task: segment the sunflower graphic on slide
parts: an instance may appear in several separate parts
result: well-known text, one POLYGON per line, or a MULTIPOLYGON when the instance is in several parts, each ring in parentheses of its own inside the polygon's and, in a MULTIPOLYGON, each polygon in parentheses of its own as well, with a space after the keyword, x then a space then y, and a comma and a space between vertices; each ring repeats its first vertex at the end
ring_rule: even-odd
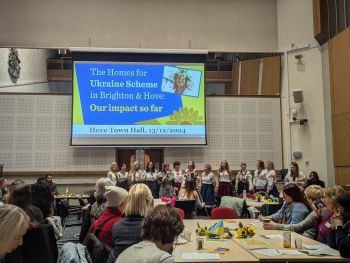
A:
POLYGON ((204 116, 200 116, 198 115, 198 111, 196 111, 192 108, 189 109, 186 107, 182 108, 178 108, 180 109, 177 111, 173 111, 173 114, 169 116, 169 120, 165 124, 172 125, 204 125, 204 116))

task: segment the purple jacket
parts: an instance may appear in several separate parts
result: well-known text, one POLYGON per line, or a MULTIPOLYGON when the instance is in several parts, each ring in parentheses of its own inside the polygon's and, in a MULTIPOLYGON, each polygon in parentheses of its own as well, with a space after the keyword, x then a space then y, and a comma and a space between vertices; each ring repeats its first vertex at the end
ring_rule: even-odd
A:
POLYGON ((333 215, 333 212, 328 212, 324 219, 320 218, 316 220, 316 228, 318 231, 318 235, 317 239, 318 241, 323 243, 327 243, 326 238, 327 234, 330 232, 331 228, 331 219, 333 215))

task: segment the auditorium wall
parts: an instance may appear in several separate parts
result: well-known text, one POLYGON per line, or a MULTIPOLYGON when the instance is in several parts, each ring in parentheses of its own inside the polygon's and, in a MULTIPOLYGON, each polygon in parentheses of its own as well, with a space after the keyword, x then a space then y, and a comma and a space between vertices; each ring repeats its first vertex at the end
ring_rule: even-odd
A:
POLYGON ((144 48, 205 49, 213 51, 275 51, 277 47, 277 17, 276 0, 221 0, 217 1, 207 0, 170 1, 156 0, 141 1, 137 0, 124 1, 120 0, 107 0, 103 1, 87 0, 56 0, 52 1, 40 0, 1 0, 0 5, 0 46, 49 47, 83 47, 144 48))
POLYGON ((280 51, 287 51, 288 55, 283 57, 282 62, 282 122, 284 154, 284 166, 289 167, 290 160, 289 157, 293 151, 301 151, 303 156, 297 161, 302 171, 308 176, 310 172, 314 170, 318 172, 322 180, 329 184, 334 184, 333 151, 332 147, 330 91, 328 52, 328 45, 320 47, 313 37, 312 1, 297 0, 293 1, 283 0, 277 0, 278 16, 278 42, 280 51), (302 88, 304 96, 304 102, 300 104, 294 103, 292 91, 302 88), (299 117, 308 119, 307 123, 300 125, 299 122, 290 123, 292 110, 297 110, 299 117), (297 47, 309 44, 309 47, 298 50, 292 50, 292 42, 297 47), (294 57, 297 55, 303 55, 300 62, 294 57))

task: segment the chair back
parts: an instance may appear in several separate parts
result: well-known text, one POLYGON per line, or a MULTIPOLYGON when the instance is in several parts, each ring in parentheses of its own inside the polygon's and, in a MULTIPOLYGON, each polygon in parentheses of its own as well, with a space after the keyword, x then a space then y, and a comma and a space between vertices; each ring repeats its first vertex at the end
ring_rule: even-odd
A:
POLYGON ((174 207, 182 209, 184 212, 184 218, 187 219, 192 219, 192 214, 195 209, 196 200, 176 200, 174 206, 174 207))
MULTIPOLYGON (((248 193, 246 194, 247 198, 252 199, 254 198, 254 194, 248 193)), ((239 196, 239 198, 243 198, 243 194, 242 192, 239 196)))
POLYGON ((86 244, 87 249, 89 253, 92 263, 103 263, 107 262, 111 249, 107 246, 102 243, 92 232, 88 236, 86 244))
POLYGON ((218 207, 220 208, 214 208, 211 212, 211 218, 214 219, 236 219, 237 217, 237 215, 234 209, 230 208, 222 207, 218 207))
POLYGON ((185 212, 180 208, 176 208, 179 214, 181 219, 185 219, 185 212))

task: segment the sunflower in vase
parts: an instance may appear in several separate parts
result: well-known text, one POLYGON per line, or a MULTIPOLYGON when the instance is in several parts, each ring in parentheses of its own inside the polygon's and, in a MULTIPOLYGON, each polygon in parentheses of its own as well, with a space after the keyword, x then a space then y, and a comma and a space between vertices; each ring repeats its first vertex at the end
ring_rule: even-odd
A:
POLYGON ((255 234, 256 228, 252 227, 244 226, 243 225, 240 221, 239 226, 239 228, 235 229, 235 237, 238 238, 249 238, 254 236, 255 234))

